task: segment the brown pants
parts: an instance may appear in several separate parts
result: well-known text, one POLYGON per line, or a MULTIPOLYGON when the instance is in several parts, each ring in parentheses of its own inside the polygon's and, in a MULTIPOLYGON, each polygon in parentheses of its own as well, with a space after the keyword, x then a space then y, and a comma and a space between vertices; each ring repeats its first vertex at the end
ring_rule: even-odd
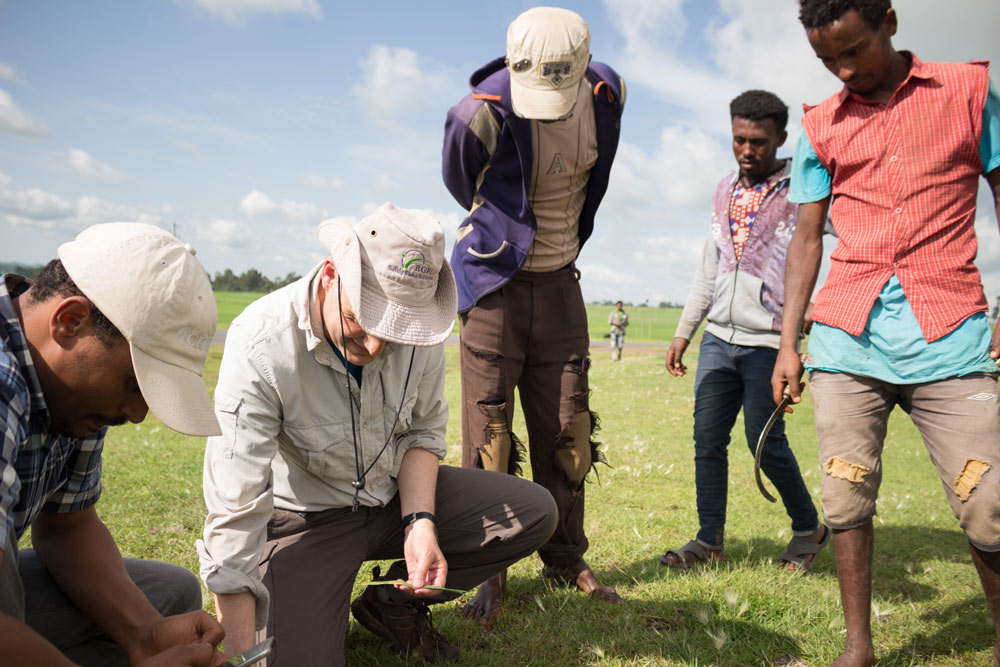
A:
MULTIPOLYGON (((275 652, 267 664, 294 667, 309 665, 343 665, 350 596, 355 578, 364 560, 402 559, 404 538, 398 494, 385 508, 363 507, 353 513, 349 507, 304 515, 276 508, 268 525, 268 540, 259 570, 271 597, 267 629, 258 636, 273 635, 276 639, 275 652)), ((468 591, 504 568, 535 551, 553 532, 556 512, 551 496, 540 485, 492 472, 440 466, 437 486, 435 515, 439 545, 448 563, 447 587, 468 591)), ((395 563, 389 570, 390 577, 407 579, 405 564, 395 563)), ((443 602, 455 597, 453 593, 424 599, 430 602, 443 602)))
POLYGON ((538 551, 545 565, 564 566, 573 564, 587 551, 588 543, 583 527, 585 494, 583 480, 593 463, 602 458, 592 437, 597 418, 589 411, 589 338, 586 313, 575 269, 567 268, 546 274, 520 273, 505 286, 481 299, 470 311, 460 314, 461 352, 463 467, 518 473, 522 446, 512 431, 514 390, 517 386, 526 423, 533 480, 550 491, 559 510, 559 523, 551 539, 538 551))

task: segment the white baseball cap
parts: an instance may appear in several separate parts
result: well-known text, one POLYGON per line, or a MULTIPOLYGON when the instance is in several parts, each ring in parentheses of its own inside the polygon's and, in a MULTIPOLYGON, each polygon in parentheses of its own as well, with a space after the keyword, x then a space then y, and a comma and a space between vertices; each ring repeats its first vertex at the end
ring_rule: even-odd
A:
POLYGON ((383 340, 412 346, 430 346, 443 342, 452 331, 457 309, 457 290, 451 269, 444 257, 445 239, 441 224, 430 212, 416 209, 402 209, 386 202, 355 225, 340 219, 330 219, 320 224, 316 234, 330 252, 331 259, 361 326, 367 334, 383 340))
POLYGON ((570 112, 576 102, 579 86, 590 60, 590 37, 587 24, 579 14, 570 10, 553 7, 535 7, 522 13, 508 27, 506 47, 506 60, 510 75, 511 101, 516 114, 524 118, 550 120, 561 118, 570 112))
POLYGON ((129 343, 133 365, 140 390, 151 411, 169 428, 188 435, 205 436, 222 434, 201 374, 217 325, 217 311, 207 273, 196 258, 194 249, 158 227, 143 223, 119 222, 94 225, 80 233, 75 240, 59 246, 58 255, 67 272, 79 289, 115 326, 129 343))

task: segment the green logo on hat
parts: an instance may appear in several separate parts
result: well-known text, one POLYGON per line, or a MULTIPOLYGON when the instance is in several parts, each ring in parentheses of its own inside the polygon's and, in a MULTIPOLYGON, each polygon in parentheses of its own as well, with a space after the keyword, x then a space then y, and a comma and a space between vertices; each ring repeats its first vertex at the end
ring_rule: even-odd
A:
POLYGON ((416 262, 426 263, 426 260, 422 252, 418 250, 409 250, 403 253, 401 266, 406 269, 412 264, 416 262))

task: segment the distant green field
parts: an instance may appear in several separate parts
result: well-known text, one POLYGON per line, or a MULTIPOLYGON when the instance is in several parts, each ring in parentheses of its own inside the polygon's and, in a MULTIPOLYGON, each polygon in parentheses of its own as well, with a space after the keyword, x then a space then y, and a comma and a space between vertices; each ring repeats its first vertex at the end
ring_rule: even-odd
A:
MULTIPOLYGON (((630 318, 630 324, 627 330, 627 341, 642 342, 655 342, 667 344, 671 341, 681 313, 681 308, 665 308, 636 307, 626 309, 630 318)), ((260 297, 261 293, 216 291, 215 295, 219 314, 219 327, 223 329, 228 327, 234 318, 250 303, 260 297)), ((608 317, 614 307, 595 305, 587 305, 588 325, 591 339, 600 339, 609 332, 608 317)), ((456 320, 454 333, 458 334, 458 324, 456 320)))
POLYGON ((214 291, 218 311, 219 327, 221 329, 227 328, 235 317, 249 304, 263 295, 262 293, 252 292, 242 292, 214 291))

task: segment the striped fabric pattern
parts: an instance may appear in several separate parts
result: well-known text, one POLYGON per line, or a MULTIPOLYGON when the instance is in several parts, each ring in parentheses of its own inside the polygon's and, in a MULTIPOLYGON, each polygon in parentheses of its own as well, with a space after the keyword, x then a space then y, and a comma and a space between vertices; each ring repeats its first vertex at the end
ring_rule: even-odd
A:
POLYGON ((982 131, 982 111, 990 83, 985 63, 923 63, 910 53, 912 60, 911 72, 887 104, 871 103, 845 89, 804 114, 803 126, 818 156, 832 178, 831 218, 839 236, 828 279, 817 295, 814 319, 857 336, 863 331, 874 300, 891 275, 896 274, 926 339, 929 343, 949 333, 971 314, 986 311, 988 306, 974 261, 978 247, 974 231, 978 179, 983 171, 978 145, 982 131))
POLYGON ((19 539, 40 511, 69 512, 85 509, 96 503, 101 491, 101 456, 106 429, 85 438, 71 438, 52 432, 45 402, 28 349, 27 342, 12 303, 12 297, 24 292, 29 285, 23 278, 6 274, 0 277, 0 424, 3 430, 0 446, 0 543, 5 543, 12 530, 19 539))

